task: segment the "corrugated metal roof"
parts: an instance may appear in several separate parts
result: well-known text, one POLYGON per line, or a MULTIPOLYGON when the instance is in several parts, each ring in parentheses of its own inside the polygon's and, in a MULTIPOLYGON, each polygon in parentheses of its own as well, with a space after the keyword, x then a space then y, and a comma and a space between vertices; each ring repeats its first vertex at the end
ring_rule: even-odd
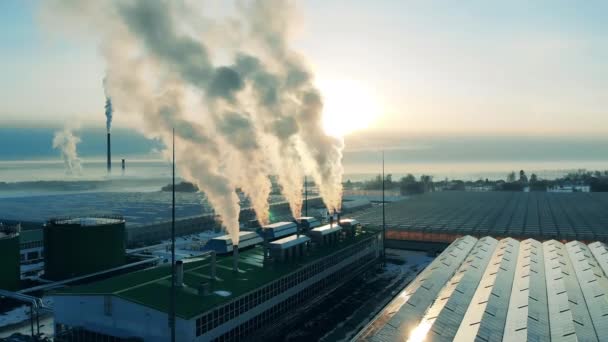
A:
POLYGON ((488 236, 477 240, 467 235, 455 241, 404 290, 386 308, 358 337, 359 341, 580 341, 603 341, 608 335, 608 249, 605 244, 596 242, 588 245, 574 240, 566 244, 553 240, 542 243, 531 238, 521 242, 508 237, 499 241, 488 236))
POLYGON ((444 285, 453 275, 477 242, 477 239, 470 236, 466 236, 458 239, 453 243, 420 274, 399 296, 400 306, 392 308, 393 312, 387 314, 392 316, 386 325, 378 331, 375 337, 370 340, 374 341, 382 341, 389 336, 403 336, 408 334, 416 326, 423 316, 426 310, 433 302, 444 285))

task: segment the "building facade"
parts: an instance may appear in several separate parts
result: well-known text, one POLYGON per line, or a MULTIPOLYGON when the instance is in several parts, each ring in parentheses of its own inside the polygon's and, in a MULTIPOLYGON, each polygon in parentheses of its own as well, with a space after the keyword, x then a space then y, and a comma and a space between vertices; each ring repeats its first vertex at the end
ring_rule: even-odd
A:
MULTIPOLYGON (((178 309, 176 325, 178 341, 230 341, 245 340, 278 319, 286 312, 325 292, 376 263, 381 254, 382 246, 381 233, 375 232, 327 253, 323 256, 302 264, 268 282, 225 300, 218 299, 221 303, 209 306, 209 301, 219 297, 196 296, 189 292, 190 299, 187 304, 193 309, 187 314, 180 314, 178 309), (200 311, 192 301, 198 299, 200 303, 200 311)), ((148 303, 144 300, 138 302, 129 298, 143 298, 146 291, 153 291, 149 286, 137 289, 130 284, 123 289, 112 289, 114 294, 95 292, 94 287, 74 293, 54 294, 56 333, 60 335, 65 331, 78 331, 64 341, 126 341, 130 339, 149 341, 165 341, 169 339, 168 318, 167 311, 153 307, 158 303, 148 303), (128 300, 121 295, 130 292, 128 300)), ((185 276, 186 281, 194 275, 202 278, 201 266, 194 266, 185 276)), ((162 277, 156 280, 155 287, 167 286, 167 279, 162 277)), ((262 255, 251 252, 240 254, 245 260, 262 255)), ((192 287, 187 286, 179 291, 191 291, 192 287)), ((217 272, 222 272, 223 268, 220 260, 217 272)), ((168 291, 167 298, 156 298, 157 301, 168 300, 168 291)), ((245 261, 241 260, 239 265, 243 265, 245 261)), ((178 299, 182 294, 178 291, 178 299)), ((280 268, 290 267, 286 265, 280 268)))

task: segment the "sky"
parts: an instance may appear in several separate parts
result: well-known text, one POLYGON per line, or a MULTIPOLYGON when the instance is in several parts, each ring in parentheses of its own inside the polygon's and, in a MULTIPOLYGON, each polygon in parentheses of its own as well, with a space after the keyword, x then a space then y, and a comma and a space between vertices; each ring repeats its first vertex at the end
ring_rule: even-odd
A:
MULTIPOLYGON (((326 102, 327 126, 334 127, 346 123, 361 131, 401 133, 411 135, 423 134, 600 136, 608 132, 608 14, 608 1, 412 1, 388 0, 368 1, 308 0, 297 2, 300 15, 292 44, 312 66, 326 102)), ((0 4, 0 126, 60 126, 67 121, 79 121, 86 125, 102 126, 104 97, 101 82, 104 72, 104 65, 95 40, 72 39, 57 34, 39 21, 39 0, 2 0, 0 4)), ((115 124, 120 125, 120 116, 117 112, 115 124)))

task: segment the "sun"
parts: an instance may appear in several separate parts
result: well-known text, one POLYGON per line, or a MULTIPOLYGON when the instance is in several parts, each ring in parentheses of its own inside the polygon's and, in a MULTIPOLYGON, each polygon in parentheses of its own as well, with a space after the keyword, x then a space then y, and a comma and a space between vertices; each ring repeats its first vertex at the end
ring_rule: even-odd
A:
POLYGON ((380 110, 373 93, 363 84, 357 81, 345 79, 337 80, 318 81, 317 84, 320 89, 323 96, 324 105, 323 110, 323 126, 326 133, 333 136, 340 137, 368 127, 379 116, 380 110))

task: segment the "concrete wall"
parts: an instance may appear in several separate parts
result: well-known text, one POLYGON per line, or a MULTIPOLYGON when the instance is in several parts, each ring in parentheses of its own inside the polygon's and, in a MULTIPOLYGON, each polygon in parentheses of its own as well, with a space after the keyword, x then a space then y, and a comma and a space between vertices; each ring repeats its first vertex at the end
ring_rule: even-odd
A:
MULTIPOLYGON (((153 309, 124 300, 118 297, 98 295, 99 296, 52 296, 54 303, 54 316, 55 324, 63 324, 74 328, 81 327, 89 331, 125 338, 132 337, 139 337, 151 342, 167 342, 170 338, 167 314, 153 309), (110 298, 109 315, 105 313, 106 308, 105 297, 110 298)), ((180 341, 192 341, 195 336, 195 327, 193 322, 178 318, 176 322, 176 331, 180 341)))

